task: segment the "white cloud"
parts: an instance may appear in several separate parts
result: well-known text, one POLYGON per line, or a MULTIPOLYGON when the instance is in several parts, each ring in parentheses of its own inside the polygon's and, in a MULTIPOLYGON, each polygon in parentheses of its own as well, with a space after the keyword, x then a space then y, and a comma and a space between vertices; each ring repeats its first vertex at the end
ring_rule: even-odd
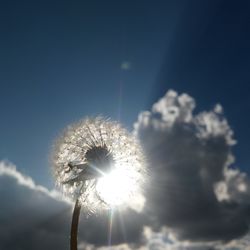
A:
POLYGON ((42 186, 38 185, 37 186, 31 178, 22 174, 16 170, 16 166, 9 162, 5 161, 1 161, 0 164, 0 176, 7 176, 16 180, 17 184, 25 187, 29 189, 31 189, 44 193, 44 194, 56 199, 56 200, 63 201, 70 203, 66 198, 61 195, 59 191, 53 190, 49 191, 48 189, 42 186))
POLYGON ((224 171, 224 178, 220 182, 216 183, 215 187, 215 191, 218 199, 220 201, 228 201, 240 203, 244 203, 250 205, 250 181, 246 173, 239 172, 241 171, 237 169, 231 169, 225 168, 224 171))

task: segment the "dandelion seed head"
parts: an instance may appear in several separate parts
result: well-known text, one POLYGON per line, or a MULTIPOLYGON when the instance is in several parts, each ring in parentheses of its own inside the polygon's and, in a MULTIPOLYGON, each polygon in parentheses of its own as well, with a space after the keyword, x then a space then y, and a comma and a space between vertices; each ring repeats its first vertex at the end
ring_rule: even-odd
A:
POLYGON ((141 196, 145 170, 144 165, 144 159, 141 148, 136 138, 132 135, 118 123, 99 117, 94 118, 87 118, 69 126, 56 141, 52 154, 53 170, 57 185, 60 187, 65 195, 73 199, 79 199, 84 206, 90 213, 105 208, 122 205, 130 205, 129 202, 137 195, 141 196))

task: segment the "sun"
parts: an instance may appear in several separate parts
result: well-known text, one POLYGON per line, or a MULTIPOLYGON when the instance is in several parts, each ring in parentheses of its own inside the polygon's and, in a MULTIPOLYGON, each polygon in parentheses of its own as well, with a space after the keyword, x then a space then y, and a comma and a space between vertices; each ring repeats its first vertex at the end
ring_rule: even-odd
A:
POLYGON ((132 174, 131 176, 131 170, 130 170, 125 167, 118 167, 113 169, 110 173, 106 174, 105 174, 100 178, 99 178, 96 186, 96 190, 101 199, 107 204, 112 207, 114 207, 119 206, 124 204, 128 204, 131 197, 136 191, 137 187, 136 183, 136 179, 134 175, 132 174))

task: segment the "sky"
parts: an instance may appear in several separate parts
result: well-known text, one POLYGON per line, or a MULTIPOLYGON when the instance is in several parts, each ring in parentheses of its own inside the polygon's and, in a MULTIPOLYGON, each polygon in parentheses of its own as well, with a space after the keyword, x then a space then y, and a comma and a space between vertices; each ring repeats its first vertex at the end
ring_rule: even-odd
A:
MULTIPOLYGON (((53 209, 42 214, 37 211, 32 221, 41 221, 55 214, 56 209, 63 210, 67 204, 57 200, 52 191, 54 186, 49 159, 53 142, 65 126, 87 116, 102 115, 121 122, 124 126, 139 136, 151 160, 155 160, 153 145, 164 147, 161 160, 157 165, 160 172, 171 176, 172 180, 162 179, 163 198, 154 188, 149 194, 148 200, 149 208, 145 213, 150 220, 145 224, 138 219, 138 230, 130 229, 138 235, 140 230, 150 249, 161 249, 158 244, 163 236, 173 243, 175 248, 184 247, 172 238, 173 231, 178 240, 197 241, 201 242, 231 240, 246 235, 249 219, 249 191, 248 176, 250 172, 249 148, 250 130, 249 105, 250 95, 248 88, 250 81, 249 71, 250 61, 250 4, 248 0, 232 1, 220 0, 135 1, 0 1, 0 112, 1 116, 0 129, 0 157, 2 165, 0 186, 7 182, 11 189, 1 189, 2 194, 7 200, 1 218, 8 218, 9 208, 13 206, 7 198, 11 191, 16 194, 16 203, 27 191, 32 198, 37 192, 41 192, 41 199, 35 202, 53 200, 53 209), (188 156, 184 155, 185 163, 175 163, 187 167, 178 171, 171 167, 166 167, 163 163, 177 161, 185 147, 186 140, 194 144, 186 146, 195 150, 193 157, 203 166, 202 175, 196 175, 198 166, 190 162, 188 156), (219 226, 212 220, 211 225, 204 219, 200 225, 187 222, 192 218, 195 222, 195 214, 200 218, 211 217, 218 219, 220 227, 214 236, 210 231, 219 226), (184 187, 190 192, 175 193, 175 200, 165 191, 169 188, 166 183, 184 187), (200 191, 193 198, 195 206, 182 204, 182 198, 194 192, 197 187, 200 191), (233 170, 224 171, 227 161, 233 154, 236 160, 229 164, 233 170), (237 226, 224 223, 227 219, 226 214, 231 214, 229 221, 237 220, 237 226), (193 174, 193 179, 185 180, 181 177, 186 171, 193 174), (188 206, 188 212, 175 211, 179 205, 188 206), (200 211, 205 207, 211 208, 206 215, 194 212, 200 211), (161 198, 174 206, 159 206, 161 198), (201 160, 194 157, 199 150, 205 155, 201 160), (235 187, 244 184, 247 189, 242 193, 235 187), (157 123, 164 124, 165 131, 158 131, 157 123), (151 247, 152 240, 158 242, 155 248, 151 247), (183 128, 187 126, 193 132, 187 133, 183 128), (179 155, 175 155, 172 148, 178 149, 179 155), (158 141, 159 135, 163 135, 164 141, 158 141), (163 157, 167 153, 171 155, 171 159, 163 157), (216 141, 210 141, 208 137, 214 137, 216 141), (22 181, 28 176, 31 181, 22 181), (209 168, 211 162, 217 162, 213 166, 209 168), (17 188, 22 182, 22 189, 17 188), (154 195, 160 200, 153 200, 154 195), (158 234, 153 231, 158 227, 158 234), (205 140, 206 148, 201 142, 205 140), (197 232, 202 232, 196 238, 197 232), (177 130, 181 136, 176 135, 177 130), (165 227, 173 229, 169 231, 165 227)), ((35 237, 38 241, 42 231, 55 227, 46 224, 35 237)), ((84 236, 82 240, 95 245, 95 240, 84 236)), ((159 176, 152 174, 152 179, 158 180, 159 176)), ((16 234, 17 239, 24 239, 20 234, 16 234)), ((99 239, 99 245, 104 243, 99 239)), ((28 249, 24 243, 24 249, 28 249)))

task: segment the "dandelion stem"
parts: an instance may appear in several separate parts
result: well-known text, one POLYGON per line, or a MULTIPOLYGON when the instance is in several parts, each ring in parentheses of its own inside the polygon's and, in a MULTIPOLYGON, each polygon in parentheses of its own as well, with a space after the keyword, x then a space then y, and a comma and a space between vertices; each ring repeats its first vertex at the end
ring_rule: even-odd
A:
POLYGON ((70 250, 77 250, 77 243, 78 227, 79 218, 81 207, 80 201, 77 199, 75 204, 72 218, 71 229, 70 246, 70 250))

